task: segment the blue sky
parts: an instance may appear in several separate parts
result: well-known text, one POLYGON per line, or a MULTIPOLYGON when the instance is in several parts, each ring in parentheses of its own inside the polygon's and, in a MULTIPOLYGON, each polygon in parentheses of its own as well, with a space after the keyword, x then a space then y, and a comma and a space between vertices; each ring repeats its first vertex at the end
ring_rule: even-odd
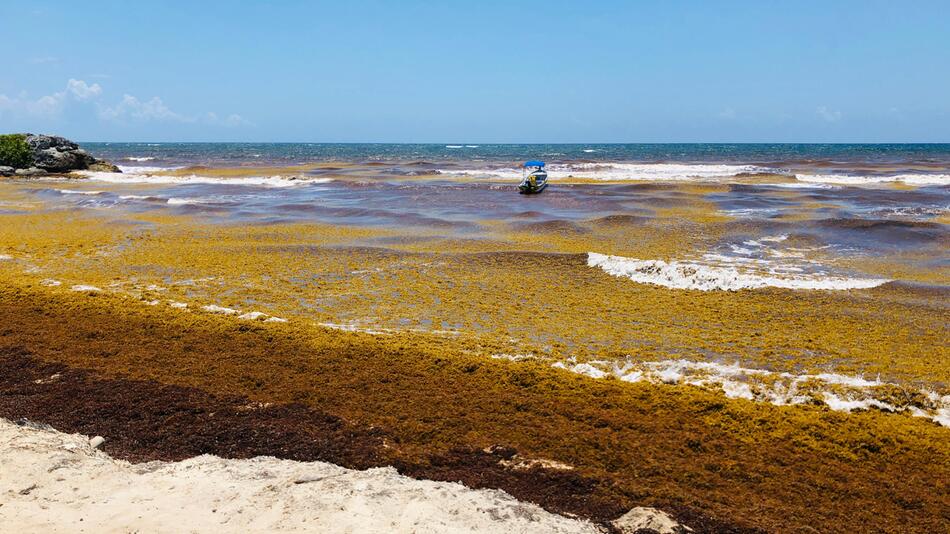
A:
POLYGON ((0 130, 56 132, 83 141, 545 142, 950 142, 950 1, 645 2, 472 1, 460 2, 155 1, 151 2, 4 0, 0 5, 4 31, 4 65, 0 79, 0 130))

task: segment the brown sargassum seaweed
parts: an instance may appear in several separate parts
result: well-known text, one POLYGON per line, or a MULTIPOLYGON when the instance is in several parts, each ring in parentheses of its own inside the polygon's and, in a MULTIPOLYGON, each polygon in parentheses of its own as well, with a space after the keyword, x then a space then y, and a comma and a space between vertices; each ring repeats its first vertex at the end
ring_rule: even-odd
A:
POLYGON ((462 481, 473 487, 498 487, 557 512, 573 513, 605 523, 633 506, 657 506, 701 531, 838 532, 940 532, 950 519, 947 485, 950 475, 950 442, 947 429, 921 419, 877 413, 841 414, 819 406, 780 407, 724 398, 721 394, 696 388, 586 379, 537 362, 496 361, 476 353, 428 343, 426 336, 406 333, 383 337, 287 324, 263 324, 137 305, 132 298, 106 294, 66 294, 37 287, 8 286, 0 291, 0 416, 48 421, 61 429, 107 436, 106 451, 132 460, 175 459, 206 452, 235 457, 263 454, 300 459, 323 459, 354 467, 392 464, 411 476, 462 481), (570 470, 542 466, 571 465, 570 470), (534 465, 520 473, 516 465, 534 465))

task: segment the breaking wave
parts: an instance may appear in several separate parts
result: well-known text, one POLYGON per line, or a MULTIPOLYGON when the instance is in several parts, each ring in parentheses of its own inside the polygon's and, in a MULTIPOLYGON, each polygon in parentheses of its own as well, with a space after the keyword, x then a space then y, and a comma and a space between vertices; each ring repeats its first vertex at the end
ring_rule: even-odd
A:
MULTIPOLYGON (((868 186, 901 183, 915 186, 950 185, 950 174, 905 174, 883 175, 827 174, 792 173, 787 169, 746 164, 637 163, 594 162, 572 162, 547 165, 547 172, 552 179, 580 178, 605 181, 653 181, 666 182, 689 181, 722 181, 750 175, 768 175, 776 178, 776 182, 758 184, 786 188, 832 189, 842 186, 868 186)), ((515 179, 521 176, 522 169, 518 167, 487 167, 464 169, 440 169, 438 174, 447 175, 515 179)))
POLYGON ((886 176, 858 175, 814 174, 796 174, 795 177, 798 181, 810 183, 848 185, 870 185, 892 183, 901 183, 920 186, 931 185, 950 185, 950 174, 901 174, 886 176))
POLYGON ((79 173, 91 180, 120 184, 167 184, 171 185, 182 184, 210 184, 279 187, 295 187, 332 182, 333 178, 301 178, 281 176, 240 177, 236 178, 211 177, 198 175, 180 176, 170 176, 150 174, 124 173, 112 173, 83 171, 79 173))
POLYGON ((93 196, 96 195, 100 195, 104 193, 103 191, 86 191, 74 190, 58 189, 57 192, 61 194, 68 195, 89 195, 93 196))
POLYGON ((588 257, 588 266, 597 267, 614 276, 629 278, 635 282, 662 286, 668 288, 707 291, 717 290, 732 291, 770 287, 793 289, 832 290, 864 289, 876 287, 889 281, 885 279, 864 279, 828 276, 816 274, 799 274, 783 273, 761 274, 757 272, 728 266, 720 266, 691 262, 652 260, 641 260, 616 256, 612 256, 589 252, 588 257))
MULTIPOLYGON (((551 164, 546 168, 551 179, 583 178, 607 181, 639 180, 646 181, 712 181, 730 178, 747 174, 783 174, 785 171, 751 165, 651 163, 651 164, 615 163, 584 163, 551 164)), ((440 174, 449 175, 491 177, 513 179, 520 177, 522 172, 521 168, 495 168, 452 170, 440 170, 440 174)))
POLYGON ((181 167, 170 167, 148 166, 128 166, 118 165, 119 169, 124 173, 139 174, 147 174, 171 171, 183 168, 181 167))
POLYGON ((167 199, 166 203, 169 205, 199 205, 215 203, 217 201, 214 199, 200 198, 180 198, 172 197, 167 199))

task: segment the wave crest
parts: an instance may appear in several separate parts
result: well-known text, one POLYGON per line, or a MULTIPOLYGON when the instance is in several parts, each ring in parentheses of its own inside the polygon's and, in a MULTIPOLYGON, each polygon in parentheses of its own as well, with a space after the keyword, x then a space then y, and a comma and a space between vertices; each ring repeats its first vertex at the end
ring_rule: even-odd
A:
POLYGON ((733 267, 717 266, 688 262, 653 260, 642 260, 589 252, 587 265, 591 267, 597 267, 614 276, 627 278, 639 283, 657 285, 673 289, 684 289, 706 291, 718 290, 731 291, 771 287, 790 289, 832 290, 864 289, 876 287, 889 281, 885 279, 865 279, 811 275, 769 275, 739 270, 733 267))

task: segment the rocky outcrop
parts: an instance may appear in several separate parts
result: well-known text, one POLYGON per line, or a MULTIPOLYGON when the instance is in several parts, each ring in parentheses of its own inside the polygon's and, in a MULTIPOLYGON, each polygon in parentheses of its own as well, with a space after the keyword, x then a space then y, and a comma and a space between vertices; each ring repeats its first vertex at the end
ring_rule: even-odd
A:
POLYGON ((31 151, 33 161, 31 166, 9 170, 11 168, 0 168, 0 175, 36 176, 48 173, 66 173, 78 170, 90 170, 106 172, 121 172, 118 167, 106 161, 98 159, 89 154, 76 143, 63 137, 35 134, 24 134, 26 143, 31 151))
POLYGON ((111 172, 118 173, 122 172, 117 166, 109 162, 102 160, 96 160, 95 162, 88 164, 86 170, 100 172, 111 172))

